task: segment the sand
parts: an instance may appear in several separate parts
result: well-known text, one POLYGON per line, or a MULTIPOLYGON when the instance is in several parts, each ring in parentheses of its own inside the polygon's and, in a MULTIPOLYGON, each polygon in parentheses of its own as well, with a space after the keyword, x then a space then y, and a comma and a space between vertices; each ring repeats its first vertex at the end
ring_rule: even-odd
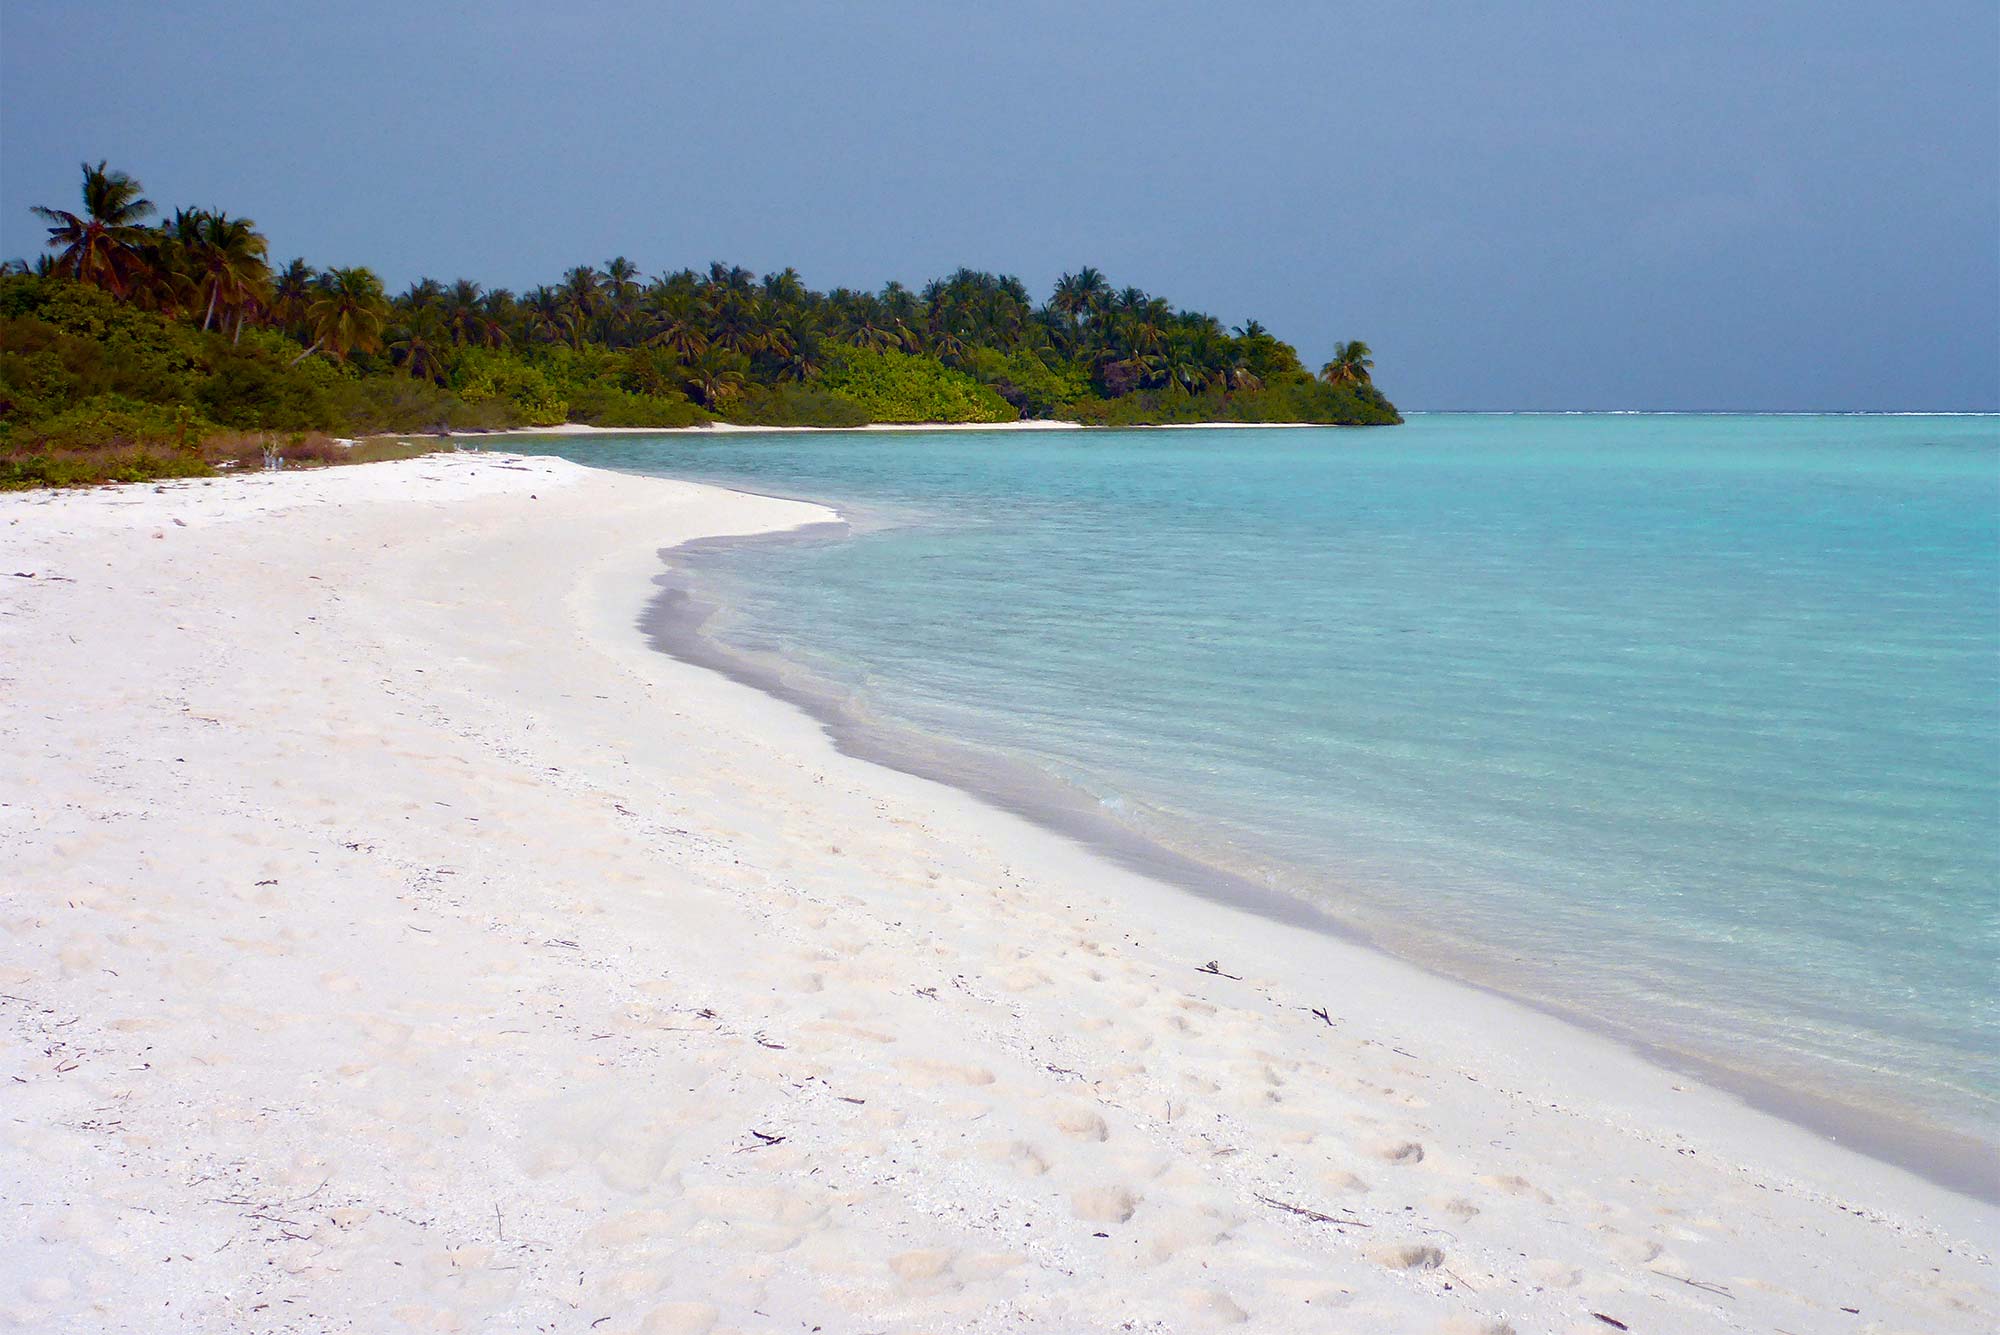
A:
POLYGON ((650 650, 636 627, 665 545, 828 520, 820 507, 492 452, 159 486, 0 496, 0 1328, 46 1331, 1267 1331, 1388 1332, 1984 1332, 1999 1322, 1987 1207, 1813 1136, 1580 1030, 1364 949, 1158 885, 956 791, 845 757, 795 708, 650 650))

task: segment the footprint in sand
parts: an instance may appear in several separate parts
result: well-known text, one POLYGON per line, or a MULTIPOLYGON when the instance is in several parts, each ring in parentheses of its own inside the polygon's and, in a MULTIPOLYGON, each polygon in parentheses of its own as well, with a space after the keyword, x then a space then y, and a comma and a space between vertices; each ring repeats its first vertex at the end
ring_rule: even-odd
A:
POLYGON ((996 1078, 991 1071, 981 1067, 957 1064, 929 1059, 910 1059, 896 1062, 895 1067, 903 1074, 906 1084, 912 1087, 934 1087, 947 1084, 982 1086, 993 1084, 996 1078))
POLYGON ((1058 1110, 1053 1119, 1055 1126, 1065 1134, 1086 1141, 1102 1142, 1108 1138, 1108 1127, 1103 1117, 1093 1110, 1083 1106, 1069 1106, 1058 1110))
POLYGON ((1212 1325, 1240 1325, 1249 1321, 1249 1314, 1227 1294, 1219 1290, 1190 1290, 1183 1294, 1183 1301, 1190 1312, 1212 1325))
POLYGON ((1106 1187, 1081 1190, 1073 1194, 1071 1200, 1073 1212, 1077 1218, 1090 1222, 1111 1223, 1123 1223, 1131 1219, 1137 1207, 1137 1198, 1127 1189, 1120 1187, 1106 1187))
POLYGON ((950 1269, 955 1258, 954 1252, 941 1249, 912 1250, 889 1257, 887 1264, 891 1271, 906 1284, 923 1284, 937 1279, 950 1269))
POLYGON ((997 1141, 985 1143, 979 1147, 980 1156, 993 1162, 1008 1166, 1028 1176, 1040 1176, 1048 1172, 1049 1166, 1047 1159, 1034 1147, 1022 1141, 997 1141))
POLYGON ((1408 1166, 1422 1163, 1426 1155, 1423 1146, 1416 1141, 1391 1139, 1378 1142, 1370 1147, 1370 1153, 1384 1162, 1408 1166))
POLYGON ((1582 1273, 1579 1268, 1554 1259, 1545 1258, 1532 1261, 1528 1268, 1529 1275, 1536 1283, 1549 1288, 1572 1288, 1582 1281, 1582 1273))
POLYGON ((1546 1205, 1553 1203, 1553 1197, 1524 1178, 1517 1175, 1487 1175, 1477 1179, 1480 1184, 1491 1187, 1509 1195, 1531 1200, 1546 1205))
POLYGON ((642 1335, 706 1335, 714 1326, 719 1316, 718 1308, 704 1303, 674 1302, 655 1307, 643 1320, 640 1327, 642 1335))
POLYGON ((1371 1260, 1389 1269, 1402 1270, 1433 1270, 1442 1266, 1445 1258, 1440 1249, 1422 1244, 1407 1243, 1403 1244, 1383 1244, 1369 1248, 1366 1254, 1371 1260))
POLYGON ((1659 1244, 1650 1240, 1606 1230, 1605 1251, 1613 1259, 1627 1264, 1643 1265, 1653 1261, 1661 1255, 1662 1249, 1659 1244))

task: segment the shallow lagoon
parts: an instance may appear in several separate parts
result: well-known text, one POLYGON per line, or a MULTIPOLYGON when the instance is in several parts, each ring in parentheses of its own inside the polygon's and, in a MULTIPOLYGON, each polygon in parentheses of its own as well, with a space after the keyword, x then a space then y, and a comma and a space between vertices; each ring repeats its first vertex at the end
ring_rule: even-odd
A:
POLYGON ((844 538, 724 547, 693 562, 701 587, 725 607, 708 629, 731 649, 788 662, 868 719, 987 747, 1087 794, 1109 815, 1173 848, 1321 905, 1395 950, 1759 1079, 1990 1139, 2000 1101, 1995 904, 2000 901, 2000 422, 1990 418, 1629 415, 1437 415, 1398 428, 597 438, 553 449, 582 461, 834 501, 854 522, 844 538))

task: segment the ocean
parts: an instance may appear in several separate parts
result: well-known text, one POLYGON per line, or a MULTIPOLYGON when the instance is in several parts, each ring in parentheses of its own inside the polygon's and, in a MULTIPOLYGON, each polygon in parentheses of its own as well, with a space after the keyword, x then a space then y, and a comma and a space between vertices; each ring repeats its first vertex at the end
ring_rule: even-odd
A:
MULTIPOLYGON (((1075 796, 1115 828, 1319 910, 1397 954, 1606 1028, 1663 1055, 1892 1128, 1994 1144, 2000 1104, 2000 418, 1951 416, 1439 415, 1394 428, 737 435, 565 439, 550 449, 582 462, 831 502, 851 521, 843 531, 706 546, 675 563, 714 612, 702 629, 716 646, 838 702, 848 725, 949 742, 1075 796)), ((978 788, 978 764, 952 774, 978 788)))

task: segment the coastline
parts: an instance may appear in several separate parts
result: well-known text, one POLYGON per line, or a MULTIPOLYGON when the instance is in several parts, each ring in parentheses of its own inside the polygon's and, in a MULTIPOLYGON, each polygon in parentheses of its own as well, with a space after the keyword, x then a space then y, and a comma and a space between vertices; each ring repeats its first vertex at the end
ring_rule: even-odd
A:
POLYGON ((244 1291, 287 1292, 383 1330, 544 1316, 627 1330, 714 1330, 847 1311, 881 1328, 1075 1328, 1133 1314, 1162 1328, 1602 1330, 1601 1312, 1642 1330, 1982 1328, 1997 1307, 1977 1240, 1991 1235, 1993 1211, 1656 1067, 1611 1041, 1344 941, 1183 894, 954 789, 844 756, 799 708, 652 650, 635 632, 665 545, 831 520, 823 507, 485 453, 305 474, 5 500, 4 635, 22 706, 7 723, 10 804, 0 808, 9 927, 1 952, 17 1103, 4 1202, 30 1242, 0 1246, 4 1316, 63 1329, 153 1328, 163 1295, 182 1324, 256 1328, 244 1291), (139 1263, 170 1239, 186 1264, 139 1263))
MULTIPOLYGON (((1172 430, 1231 429, 1316 429, 1333 424, 1296 422, 1245 422, 1223 421, 1105 426, 1061 419, 1025 419, 993 423, 872 423, 850 427, 794 426, 760 426, 718 422, 682 427, 609 427, 569 422, 553 427, 520 427, 443 433, 442 438, 458 441, 476 441, 489 438, 550 438, 604 436, 656 436, 818 433, 849 434, 890 433, 1172 430)), ((423 432, 382 432, 368 439, 405 439, 427 435, 423 432)))
POLYGON ((705 625, 717 609, 680 568, 680 559, 739 545, 832 538, 846 526, 835 521, 778 532, 693 541, 661 554, 668 567, 638 624, 653 647, 693 666, 713 671, 801 710, 820 724, 835 747, 849 757, 960 790, 1161 885, 1403 962, 1438 980, 1533 1010, 1616 1044, 1652 1065, 1704 1082, 1792 1125, 1991 1207, 2000 1206, 2000 1150, 1960 1131, 1787 1082, 1781 1074, 1739 1065, 1591 1013, 1584 1006, 1508 986, 1467 953, 1392 947, 1366 926, 1302 897, 1188 853, 1112 815, 1096 797, 991 750, 862 717, 835 688, 803 677, 787 662, 748 657, 706 632, 705 625))

